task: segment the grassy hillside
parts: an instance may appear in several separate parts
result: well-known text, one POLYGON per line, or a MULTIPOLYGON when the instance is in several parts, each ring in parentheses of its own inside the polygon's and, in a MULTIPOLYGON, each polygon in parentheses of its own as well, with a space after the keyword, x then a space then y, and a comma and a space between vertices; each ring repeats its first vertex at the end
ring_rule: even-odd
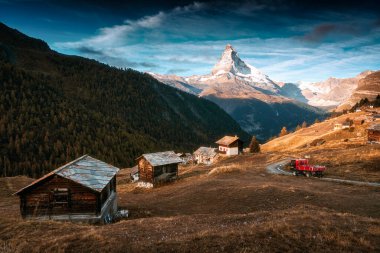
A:
POLYGON ((358 180, 380 182, 380 145, 376 144, 367 144, 366 137, 367 136, 366 129, 373 122, 366 122, 354 125, 350 129, 334 130, 335 123, 344 123, 347 119, 354 120, 357 118, 361 119, 368 113, 364 112, 356 112, 342 115, 338 117, 329 119, 312 125, 266 143, 261 147, 264 152, 276 154, 276 157, 310 157, 310 162, 314 164, 321 164, 327 166, 326 176, 358 180))
POLYGON ((35 177, 45 173, 66 162, 86 153, 121 167, 132 165, 135 158, 142 153, 167 149, 175 149, 179 151, 192 151, 200 145, 210 145, 224 134, 236 134, 247 140, 247 135, 234 120, 214 103, 160 84, 148 75, 131 70, 121 70, 80 57, 62 55, 50 50, 44 42, 31 38, 0 24, 0 175, 7 176, 23 174, 35 177))

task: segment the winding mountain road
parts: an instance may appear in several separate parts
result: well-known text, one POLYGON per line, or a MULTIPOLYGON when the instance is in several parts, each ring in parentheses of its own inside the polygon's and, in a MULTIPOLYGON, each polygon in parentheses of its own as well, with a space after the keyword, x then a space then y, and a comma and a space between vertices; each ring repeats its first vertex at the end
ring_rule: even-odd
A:
MULTIPOLYGON (((283 166, 291 161, 289 160, 291 159, 285 159, 278 162, 274 163, 273 163, 267 166, 267 172, 271 174, 291 175, 292 177, 292 173, 287 171, 283 170, 283 166)), ((316 179, 340 183, 345 183, 358 185, 369 186, 380 187, 380 183, 374 182, 370 182, 351 180, 340 179, 324 177, 322 178, 314 178, 316 179)))

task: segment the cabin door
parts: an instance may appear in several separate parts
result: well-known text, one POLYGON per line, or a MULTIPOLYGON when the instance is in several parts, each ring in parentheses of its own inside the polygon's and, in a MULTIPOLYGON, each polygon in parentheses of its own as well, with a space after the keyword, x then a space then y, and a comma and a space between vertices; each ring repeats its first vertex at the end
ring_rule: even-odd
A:
POLYGON ((71 204, 70 189, 66 188, 53 188, 55 189, 51 190, 49 198, 50 204, 51 213, 52 215, 59 214, 67 213, 70 209, 71 208, 71 204))

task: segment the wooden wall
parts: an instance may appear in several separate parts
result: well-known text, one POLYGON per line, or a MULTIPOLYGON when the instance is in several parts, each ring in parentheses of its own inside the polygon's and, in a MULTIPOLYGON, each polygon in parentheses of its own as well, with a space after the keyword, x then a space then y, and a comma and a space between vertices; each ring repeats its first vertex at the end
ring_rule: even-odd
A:
POLYGON ((105 203, 111 194, 112 192, 116 192, 116 174, 112 179, 102 191, 100 195, 100 201, 102 207, 104 203, 105 203))
POLYGON ((375 141, 380 142, 380 131, 368 130, 368 141, 375 141))
POLYGON ((153 183, 153 167, 143 156, 138 162, 139 176, 139 180, 143 181, 144 182, 153 183))
POLYGON ((54 175, 50 178, 46 179, 46 181, 40 183, 21 193, 20 198, 20 208, 23 216, 34 216, 51 215, 83 213, 91 213, 95 214, 100 212, 99 195, 101 195, 79 184, 56 175, 54 175), (69 191, 69 204, 59 204, 54 201, 53 190, 58 188, 63 189, 67 188, 69 191))

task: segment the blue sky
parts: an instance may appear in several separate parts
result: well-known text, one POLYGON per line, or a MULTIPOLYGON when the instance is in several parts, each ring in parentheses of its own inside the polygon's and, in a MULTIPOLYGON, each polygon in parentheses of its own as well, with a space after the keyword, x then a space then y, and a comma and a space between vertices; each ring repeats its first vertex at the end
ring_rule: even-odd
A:
POLYGON ((29 35, 43 39, 55 50, 62 53, 79 55, 97 60, 114 66, 166 74, 174 74, 184 76, 209 73, 219 58, 226 44, 230 43, 236 49, 243 60, 265 72, 272 80, 289 82, 306 81, 321 81, 331 76, 338 77, 351 77, 367 69, 380 70, 380 8, 375 1, 335 1, 282 0, 226 1, 144 1, 110 1, 34 0, 0 0, 0 21, 29 35))

